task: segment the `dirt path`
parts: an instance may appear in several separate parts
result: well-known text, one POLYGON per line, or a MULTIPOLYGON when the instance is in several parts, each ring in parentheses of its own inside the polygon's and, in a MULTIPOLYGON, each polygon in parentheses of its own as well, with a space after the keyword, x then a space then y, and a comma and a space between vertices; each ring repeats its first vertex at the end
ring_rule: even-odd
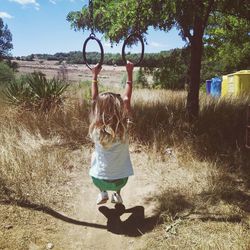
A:
MULTIPOLYGON (((107 228, 107 218, 98 210, 98 206, 95 203, 98 191, 93 184, 88 174, 88 167, 84 166, 83 171, 77 171, 74 173, 75 177, 72 185, 75 189, 75 195, 72 214, 67 215, 77 220, 104 226, 106 228, 100 228, 70 224, 64 224, 63 242, 66 244, 64 249, 72 249, 76 250, 85 249, 108 249, 112 246, 112 249, 138 249, 142 247, 144 235, 144 229, 136 229, 137 226, 134 225, 128 230, 133 236, 127 236, 122 232, 117 233, 121 226, 119 223, 115 225, 111 223, 108 226, 109 230, 107 228), (139 235, 142 237, 134 237, 139 235), (110 231, 117 231, 115 233, 110 231)), ((142 165, 139 164, 134 166, 135 176, 130 177, 129 181, 123 190, 122 195, 126 209, 134 208, 137 206, 143 206, 145 209, 145 218, 150 218, 153 214, 153 205, 147 202, 147 197, 152 196, 156 188, 155 184, 150 183, 146 173, 143 172, 142 165)), ((111 211, 111 217, 115 213, 114 204, 111 204, 109 200, 103 207, 105 206, 107 211, 111 211)), ((142 221, 147 223, 147 230, 151 231, 156 221, 155 219, 142 221)), ((120 218, 124 223, 131 215, 131 213, 124 213, 120 218)), ((132 154, 132 161, 136 156, 132 154)), ((133 224, 133 219, 129 221, 133 224)))
MULTIPOLYGON (((89 174, 90 150, 83 149, 76 152, 72 152, 68 166, 68 170, 69 180, 62 189, 58 186, 58 191, 64 198, 60 204, 51 202, 45 209, 37 209, 36 204, 32 207, 24 206, 0 205, 0 214, 4 218, 0 223, 0 250, 43 250, 47 249, 60 250, 97 250, 105 250, 110 248, 115 249, 143 249, 147 238, 153 235, 150 234, 158 222, 158 218, 154 215, 155 204, 150 200, 156 191, 157 180, 154 181, 150 172, 145 167, 147 160, 145 153, 131 153, 135 175, 129 178, 129 181, 122 191, 122 195, 126 211, 122 211, 109 202, 101 206, 96 206, 96 198, 99 190, 93 185, 89 174), (118 211, 121 212, 118 216, 118 211)), ((55 195, 52 191, 51 195, 55 195)))

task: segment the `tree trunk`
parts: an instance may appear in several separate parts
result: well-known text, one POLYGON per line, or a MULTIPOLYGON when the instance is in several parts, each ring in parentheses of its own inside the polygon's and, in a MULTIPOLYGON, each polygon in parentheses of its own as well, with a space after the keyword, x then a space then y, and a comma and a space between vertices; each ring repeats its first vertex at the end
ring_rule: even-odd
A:
POLYGON ((190 40, 191 46, 191 52, 190 73, 190 83, 188 95, 187 100, 187 108, 188 114, 190 121, 191 121, 198 117, 199 111, 199 96, 200 80, 201 60, 202 56, 203 40, 202 42, 203 34, 203 26, 202 19, 196 15, 194 24, 193 35, 191 41, 190 40))

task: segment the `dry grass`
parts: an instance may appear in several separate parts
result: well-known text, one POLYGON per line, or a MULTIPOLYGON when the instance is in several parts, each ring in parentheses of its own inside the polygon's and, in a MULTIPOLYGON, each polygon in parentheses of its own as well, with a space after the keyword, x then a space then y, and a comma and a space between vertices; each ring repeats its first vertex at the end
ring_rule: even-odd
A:
MULTIPOLYGON (((39 71, 45 74, 48 79, 50 79, 54 77, 58 77, 61 71, 60 68, 63 66, 56 61, 47 61, 43 63, 40 63, 40 60, 35 60, 33 61, 15 61, 19 64, 18 75, 21 75, 31 73, 35 71, 39 71)), ((102 65, 102 73, 100 76, 100 82, 106 85, 111 86, 119 86, 121 83, 121 79, 126 72, 126 68, 123 66, 115 66, 117 67, 106 65, 102 65)), ((81 81, 87 81, 92 79, 92 75, 90 70, 83 64, 76 64, 74 65, 70 64, 66 64, 66 69, 65 74, 66 78, 70 80, 71 83, 76 84, 81 81)), ((134 72, 136 72, 138 69, 136 66, 134 72)))
MULTIPOLYGON (((154 211, 160 213, 165 222, 152 233, 144 236, 146 240, 146 249, 249 249, 250 245, 249 229, 250 195, 248 191, 249 187, 249 174, 250 154, 244 148, 245 107, 249 102, 249 97, 236 100, 214 100, 201 96, 201 111, 200 118, 192 125, 187 122, 185 110, 186 93, 157 90, 135 90, 133 104, 135 125, 131 133, 131 150, 136 153, 134 164, 144 168, 150 180, 157 182, 160 188, 158 194, 154 198, 158 204, 154 211)), ((65 207, 62 201, 70 195, 67 184, 71 176, 72 167, 81 163, 83 159, 77 156, 79 163, 74 161, 71 155, 81 150, 88 149, 91 144, 87 136, 89 103, 85 100, 79 102, 79 98, 88 96, 87 89, 84 95, 81 85, 68 93, 69 98, 63 109, 56 112, 44 115, 39 113, 23 111, 15 108, 0 105, 0 201, 5 202, 30 202, 55 207, 65 207)))
POLYGON ((148 157, 149 174, 150 178, 158 181, 160 191, 155 198, 158 203, 156 211, 161 213, 165 221, 164 226, 155 233, 156 239, 150 240, 146 248, 147 249, 249 249, 250 245, 249 215, 250 209, 249 177, 250 161, 250 155, 244 146, 245 142, 246 108, 250 101, 248 97, 237 99, 223 99, 217 100, 201 95, 201 111, 199 119, 191 125, 187 122, 185 108, 186 92, 180 92, 139 90, 135 95, 135 101, 134 105, 136 126, 134 140, 139 142, 148 157))
POLYGON ((2 116, 0 128, 1 129, 0 138, 1 143, 0 148, 1 155, 0 156, 1 196, 1 200, 8 201, 15 201, 28 200, 38 204, 48 204, 55 203, 59 200, 52 200, 52 198, 49 194, 52 189, 56 193, 56 186, 61 185, 67 180, 61 177, 65 175, 63 167, 67 158, 67 151, 63 148, 54 149, 54 146, 60 144, 61 138, 57 135, 53 136, 48 139, 42 137, 41 134, 37 128, 32 134, 21 122, 13 121, 14 114, 10 114, 10 109, 9 112, 2 116))

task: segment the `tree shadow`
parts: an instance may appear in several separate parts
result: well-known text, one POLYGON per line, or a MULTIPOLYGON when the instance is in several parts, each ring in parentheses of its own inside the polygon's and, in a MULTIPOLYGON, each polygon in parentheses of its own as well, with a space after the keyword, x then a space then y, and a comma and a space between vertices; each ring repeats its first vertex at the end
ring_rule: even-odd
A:
MULTIPOLYGON (((171 189, 169 190, 165 190, 160 193, 161 194, 155 195, 153 199, 157 201, 157 204, 154 212, 162 214, 164 213, 174 218, 175 217, 179 215, 177 214, 182 214, 192 210, 194 209, 194 204, 193 204, 186 198, 184 194, 182 194, 177 190, 171 189)), ((147 202, 150 202, 149 198, 147 202)))
POLYGON ((201 110, 198 119, 191 123, 189 123, 186 115, 186 111, 184 97, 173 92, 173 99, 166 100, 166 102, 148 103, 135 103, 133 110, 134 118, 136 125, 132 130, 132 139, 139 141, 144 145, 154 145, 158 152, 165 155, 166 144, 169 147, 179 147, 182 151, 184 148, 183 155, 185 156, 187 145, 190 152, 199 160, 204 160, 219 163, 218 166, 224 168, 242 178, 247 186, 250 187, 250 150, 245 148, 246 140, 246 119, 247 107, 250 102, 250 98, 234 99, 222 99, 216 100, 212 98, 208 99, 204 99, 201 103, 201 110))
POLYGON ((213 213, 209 212, 209 207, 210 203, 216 203, 222 200, 227 201, 228 203, 236 205, 244 211, 248 213, 250 210, 250 196, 242 191, 236 190, 232 193, 230 189, 225 188, 225 183, 221 183, 221 188, 224 187, 224 192, 220 188, 209 193, 204 192, 198 195, 188 198, 177 190, 164 190, 161 194, 157 195, 153 198, 157 201, 156 210, 155 212, 162 215, 165 223, 173 223, 170 225, 176 226, 176 221, 181 220, 199 220, 205 222, 207 221, 220 222, 241 223, 245 217, 242 213, 237 214, 233 213, 232 214, 221 212, 223 213, 213 213), (210 202, 207 202, 207 195, 209 196, 210 202), (207 205, 201 207, 201 202, 207 205), (200 200, 201 196, 204 200, 200 200))
POLYGON ((222 222, 237 223, 241 223, 243 219, 244 218, 240 215, 229 215, 221 214, 211 213, 205 212, 207 213, 201 212, 196 211, 187 216, 191 220, 198 220, 198 219, 202 221, 203 222, 211 221, 212 222, 222 222))
POLYGON ((250 188, 250 151, 245 147, 246 141, 247 107, 250 100, 249 98, 242 98, 242 101, 235 99, 223 99, 223 98, 218 101, 214 101, 204 107, 200 113, 199 119, 196 122, 192 131, 195 138, 195 143, 192 144, 192 148, 199 158, 203 158, 205 157, 212 162, 218 162, 220 167, 228 172, 233 173, 242 179, 247 187, 250 188))
POLYGON ((116 204, 114 208, 110 208, 103 206, 99 207, 99 211, 107 218, 107 230, 115 234, 120 234, 132 237, 137 237, 141 236, 147 232, 152 231, 155 227, 157 225, 162 223, 162 219, 157 215, 145 219, 145 210, 143 206, 136 206, 129 209, 126 209, 124 205, 120 204, 116 204), (131 214, 126 220, 122 221, 120 216, 127 213, 131 214))
POLYGON ((223 201, 227 203, 238 207, 243 211, 249 214, 250 210, 250 197, 249 193, 245 187, 238 183, 234 176, 229 176, 227 173, 223 172, 212 178, 210 187, 208 190, 201 193, 199 195, 202 199, 207 201, 209 199, 210 203, 215 204, 221 201, 223 201))
POLYGON ((228 196, 223 197, 224 199, 225 200, 230 203, 236 204, 243 210, 248 213, 250 213, 250 195, 249 195, 243 191, 239 190, 235 190, 228 196))

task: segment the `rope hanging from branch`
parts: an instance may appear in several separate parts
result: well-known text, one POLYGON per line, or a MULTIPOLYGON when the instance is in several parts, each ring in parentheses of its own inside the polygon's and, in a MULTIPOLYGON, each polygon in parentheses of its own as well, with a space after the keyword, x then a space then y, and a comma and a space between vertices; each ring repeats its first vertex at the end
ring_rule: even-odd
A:
POLYGON ((104 50, 101 42, 96 36, 94 32, 94 22, 93 9, 94 11, 93 1, 91 0, 89 0, 89 7, 90 23, 91 33, 87 39, 85 41, 83 45, 83 60, 87 67, 91 70, 93 70, 92 69, 87 60, 87 57, 86 48, 89 41, 92 40, 96 41, 99 46, 101 54, 100 61, 99 59, 98 66, 100 67, 102 66, 104 59, 104 50))
POLYGON ((140 42, 141 46, 141 53, 138 61, 137 62, 133 62, 135 66, 139 66, 142 61, 144 57, 144 43, 143 38, 140 33, 140 22, 141 4, 141 0, 139 0, 137 3, 136 17, 138 18, 136 24, 135 31, 130 34, 125 40, 122 47, 122 58, 125 64, 126 64, 127 61, 126 56, 125 50, 127 46, 128 45, 132 42, 130 41, 136 41, 140 42))

